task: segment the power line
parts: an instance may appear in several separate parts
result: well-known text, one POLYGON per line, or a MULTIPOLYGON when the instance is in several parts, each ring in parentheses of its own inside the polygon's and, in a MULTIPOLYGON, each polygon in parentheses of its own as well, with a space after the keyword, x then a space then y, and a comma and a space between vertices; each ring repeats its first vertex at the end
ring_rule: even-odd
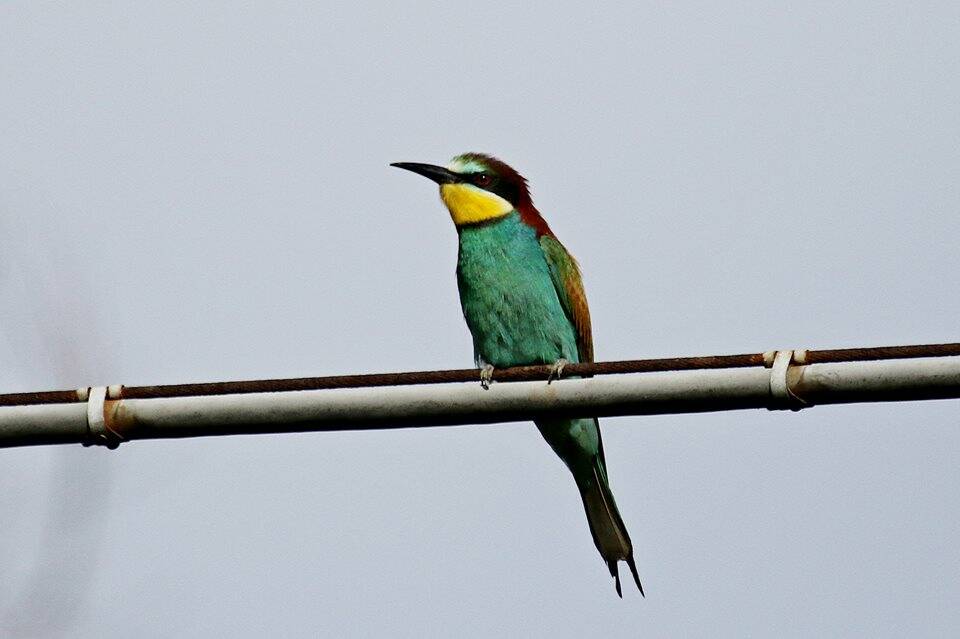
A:
MULTIPOLYGON (((138 386, 122 386, 116 399, 135 399, 331 389, 452 383, 479 382, 479 369, 460 369, 258 380, 138 386)), ((765 353, 730 355, 629 360, 566 365, 563 377, 589 377, 601 375, 669 371, 754 367, 769 365, 771 350, 765 353)), ((794 351, 794 362, 798 364, 862 361, 948 356, 960 356, 960 343, 794 351)), ((69 403, 86 401, 85 389, 0 394, 0 406, 69 403)), ((498 382, 535 381, 548 379, 552 365, 516 367, 494 371, 493 381, 498 382)))
POLYGON ((763 354, 625 361, 567 366, 564 379, 547 384, 550 365, 499 370, 489 391, 481 388, 477 369, 140 387, 93 387, 74 390, 0 395, 0 447, 68 443, 99 444, 114 447, 126 440, 266 433, 372 429, 525 421, 538 416, 602 416, 684 413, 757 408, 798 410, 820 404, 960 398, 960 344, 807 351, 770 351, 763 354))

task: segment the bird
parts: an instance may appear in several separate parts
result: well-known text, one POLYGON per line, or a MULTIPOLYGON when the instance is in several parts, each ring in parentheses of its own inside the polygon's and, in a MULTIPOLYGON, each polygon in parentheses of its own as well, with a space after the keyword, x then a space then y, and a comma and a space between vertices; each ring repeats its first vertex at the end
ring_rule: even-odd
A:
MULTIPOLYGON (((490 154, 468 152, 457 156, 446 166, 412 162, 395 162, 391 166, 411 171, 435 182, 458 233, 459 245, 456 274, 463 314, 472 337, 475 361, 481 369, 481 384, 488 389, 495 369, 523 365, 552 365, 549 381, 560 376, 566 364, 592 362, 594 355, 590 314, 578 263, 559 240, 534 205, 527 180, 513 168, 490 154)), ((610 488, 598 420, 594 418, 546 418, 534 420, 539 432, 573 475, 583 503, 592 538, 614 581, 617 594, 623 598, 618 567, 620 561, 626 562, 641 595, 645 597, 634 558, 632 543, 610 488)))

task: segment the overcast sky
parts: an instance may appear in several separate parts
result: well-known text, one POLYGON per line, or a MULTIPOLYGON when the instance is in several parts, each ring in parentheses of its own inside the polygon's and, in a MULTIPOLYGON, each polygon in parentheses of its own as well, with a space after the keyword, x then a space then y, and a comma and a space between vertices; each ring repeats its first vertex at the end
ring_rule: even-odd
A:
MULTIPOLYGON (((392 161, 444 162, 467 149, 497 154, 529 177, 539 209, 584 267, 598 360, 958 341, 960 234, 960 4, 949 2, 633 3, 588 10, 580 3, 355 3, 344 9, 316 3, 75 3, 3 2, 0 14, 0 393, 114 383, 140 384, 466 367, 473 348, 456 299, 454 229, 430 182, 387 166, 392 161)), ((815 408, 798 414, 759 411, 602 420, 611 481, 634 544, 647 599, 628 588, 621 602, 594 547, 573 481, 530 424, 129 443, 112 452, 75 446, 0 451, 0 636, 81 638, 389 636, 405 637, 956 636, 960 631, 960 405, 955 401, 815 408)))

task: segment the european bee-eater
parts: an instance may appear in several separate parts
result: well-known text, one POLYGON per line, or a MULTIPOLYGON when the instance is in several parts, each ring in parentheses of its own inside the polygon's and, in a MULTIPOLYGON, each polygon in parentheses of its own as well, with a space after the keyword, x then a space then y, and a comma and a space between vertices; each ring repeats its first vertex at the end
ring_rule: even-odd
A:
MULTIPOLYGON (((593 362, 593 348, 590 316, 578 264, 557 238, 533 204, 526 180, 514 169, 494 157, 478 153, 466 153, 455 158, 447 167, 418 163, 395 163, 391 165, 412 171, 439 183, 440 195, 453 220, 459 235, 459 253, 456 273, 463 314, 473 338, 475 359, 482 368, 481 381, 487 388, 494 368, 552 363, 557 377, 567 362, 593 362)), ((609 487, 599 426, 596 418, 544 419, 535 422, 543 437, 569 468, 579 488, 593 540, 615 581, 617 593, 622 596, 617 562, 625 560, 642 595, 643 591, 634 560, 631 541, 609 487)))

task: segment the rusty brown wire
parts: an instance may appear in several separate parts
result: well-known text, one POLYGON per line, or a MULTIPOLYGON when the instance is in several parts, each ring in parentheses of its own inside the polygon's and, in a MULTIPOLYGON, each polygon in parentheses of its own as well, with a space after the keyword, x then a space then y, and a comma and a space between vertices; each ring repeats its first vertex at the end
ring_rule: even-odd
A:
MULTIPOLYGON (((270 392, 466 382, 479 382, 479 369, 447 370, 259 380, 122 387, 121 399, 133 399, 270 392)), ((563 376, 591 376, 609 374, 764 366, 764 354, 740 354, 735 355, 650 359, 578 364, 570 364, 564 368, 563 376)), ((808 350, 804 361, 808 364, 960 355, 960 343, 822 350, 808 350)), ((76 390, 0 394, 0 406, 65 403, 86 401, 76 390)), ((495 370, 493 380, 500 382, 546 380, 552 369, 548 364, 495 370)))

